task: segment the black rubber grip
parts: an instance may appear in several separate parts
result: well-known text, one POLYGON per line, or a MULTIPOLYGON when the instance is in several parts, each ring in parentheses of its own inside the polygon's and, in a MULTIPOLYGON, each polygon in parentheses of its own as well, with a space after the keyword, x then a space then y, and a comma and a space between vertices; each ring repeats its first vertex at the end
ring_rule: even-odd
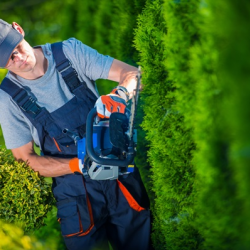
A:
POLYGON ((96 108, 93 108, 89 113, 87 117, 86 128, 86 147, 88 156, 95 162, 98 164, 103 165, 107 165, 116 166, 125 167, 132 163, 132 162, 134 159, 134 149, 133 147, 129 147, 127 155, 127 158, 123 160, 115 159, 103 158, 96 154, 96 153, 93 147, 93 126, 94 120, 97 114, 96 108))

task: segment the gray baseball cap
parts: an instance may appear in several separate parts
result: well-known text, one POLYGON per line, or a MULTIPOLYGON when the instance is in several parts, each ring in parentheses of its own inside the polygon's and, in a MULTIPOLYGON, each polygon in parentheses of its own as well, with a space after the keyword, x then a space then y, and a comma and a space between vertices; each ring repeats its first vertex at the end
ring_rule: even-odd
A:
POLYGON ((0 67, 5 67, 13 51, 18 44, 22 41, 23 37, 20 33, 13 28, 12 25, 9 24, 1 19, 0 20, 0 67))

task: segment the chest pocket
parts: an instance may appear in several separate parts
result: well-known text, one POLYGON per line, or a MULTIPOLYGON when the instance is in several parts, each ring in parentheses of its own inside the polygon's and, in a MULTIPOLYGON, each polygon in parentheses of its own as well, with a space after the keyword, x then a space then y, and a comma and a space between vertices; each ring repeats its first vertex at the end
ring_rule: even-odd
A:
POLYGON ((77 155, 76 140, 82 138, 85 133, 86 122, 86 118, 89 111, 93 106, 93 103, 89 103, 79 98, 75 97, 59 109, 49 114, 45 115, 45 117, 38 117, 36 123, 36 127, 39 131, 40 137, 40 141, 42 146, 42 150, 45 155, 57 155, 61 156, 63 155, 71 157, 77 155))

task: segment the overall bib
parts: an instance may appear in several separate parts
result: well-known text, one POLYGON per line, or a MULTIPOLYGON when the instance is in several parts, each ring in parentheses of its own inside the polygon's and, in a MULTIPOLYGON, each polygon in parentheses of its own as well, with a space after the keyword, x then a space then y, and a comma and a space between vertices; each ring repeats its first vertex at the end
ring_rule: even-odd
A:
MULTIPOLYGON (((68 249, 73 250, 99 249, 103 250, 108 249, 108 241, 110 242, 114 250, 145 250, 149 249, 150 234, 150 222, 149 201, 137 168, 134 172, 120 177, 119 180, 108 180, 98 181, 85 178, 80 174, 71 174, 53 178, 53 183, 52 187, 58 210, 57 216, 61 226, 61 231, 68 249)), ((42 154, 55 157, 68 158, 77 157, 77 147, 73 139, 63 132, 65 128, 77 134, 82 138, 85 133, 85 125, 88 112, 92 109, 96 101, 96 97, 88 88, 85 82, 80 82, 75 71, 62 51, 62 43, 52 44, 53 55, 56 62, 56 69, 62 76, 65 82, 74 96, 71 100, 50 114, 45 108, 40 107, 29 95, 26 90, 15 84, 6 77, 1 85, 1 89, 8 93, 37 130, 41 147, 42 154)))

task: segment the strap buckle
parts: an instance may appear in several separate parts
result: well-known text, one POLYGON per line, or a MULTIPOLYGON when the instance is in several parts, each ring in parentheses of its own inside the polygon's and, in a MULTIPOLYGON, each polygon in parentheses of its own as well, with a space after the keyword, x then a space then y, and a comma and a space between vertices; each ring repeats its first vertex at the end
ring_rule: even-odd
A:
POLYGON ((40 106, 38 104, 37 106, 36 100, 31 97, 29 97, 27 101, 22 105, 20 107, 23 111, 28 112, 30 112, 34 114, 34 115, 38 115, 41 111, 42 110, 40 106))
POLYGON ((65 72, 66 70, 72 67, 72 66, 71 62, 67 59, 64 60, 57 65, 56 66, 57 70, 61 73, 65 72))

